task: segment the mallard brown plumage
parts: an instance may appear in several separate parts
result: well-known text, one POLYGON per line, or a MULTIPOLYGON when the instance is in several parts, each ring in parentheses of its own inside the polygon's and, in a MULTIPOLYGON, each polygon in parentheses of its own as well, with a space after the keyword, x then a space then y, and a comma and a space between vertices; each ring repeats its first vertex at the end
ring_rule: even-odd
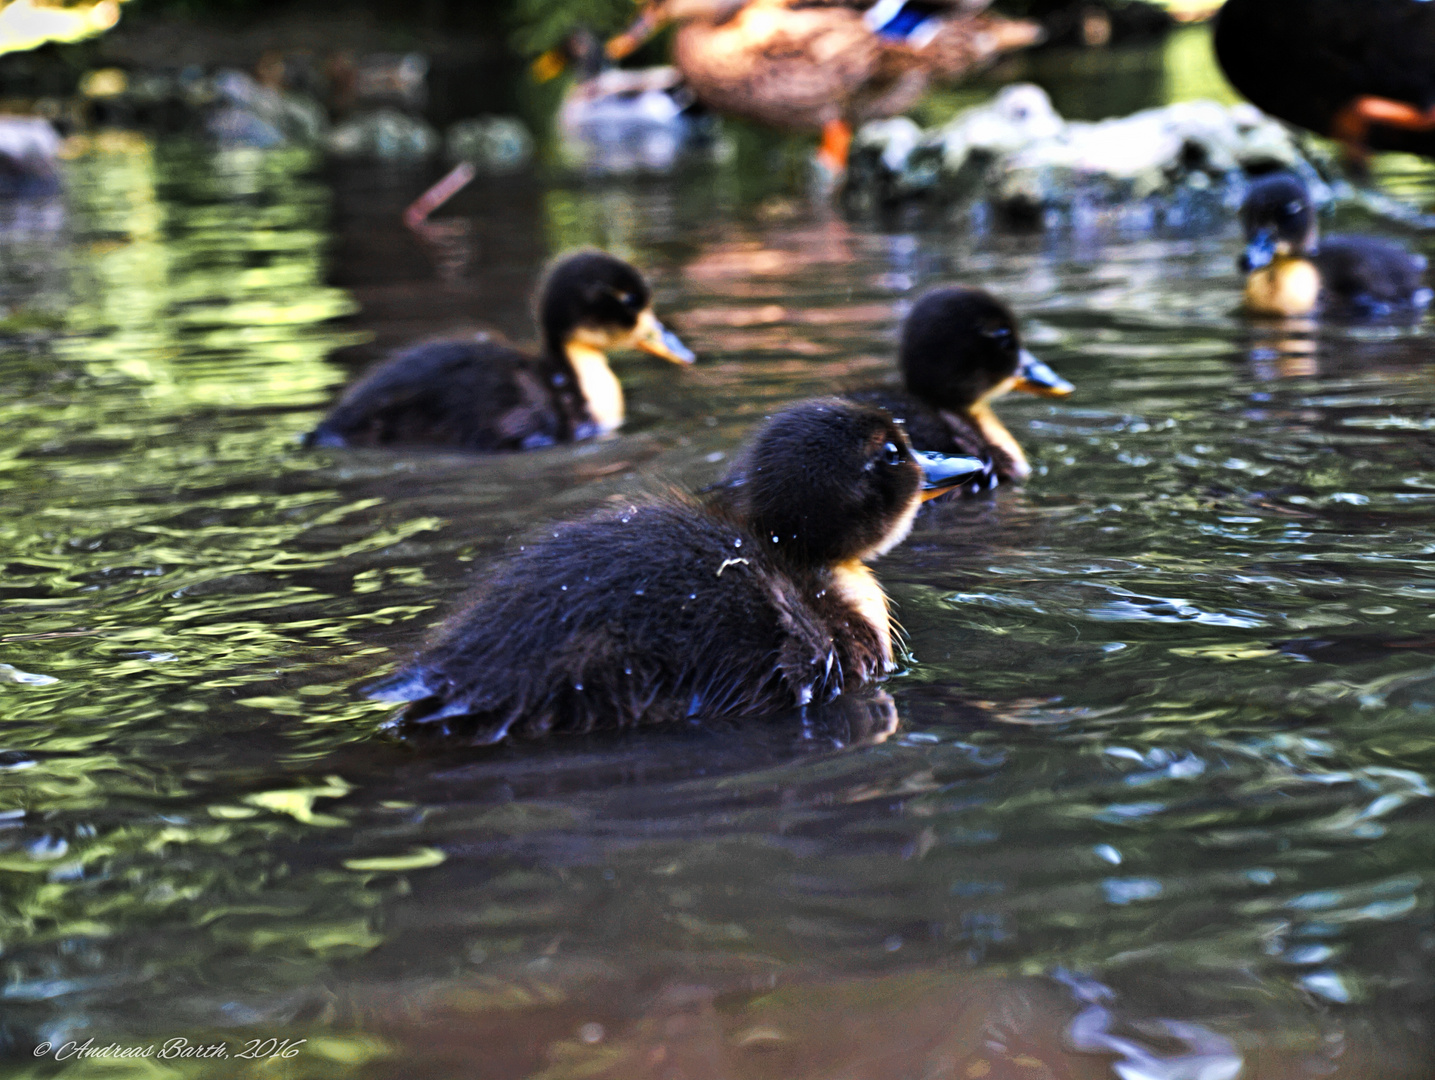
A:
POLYGON ((874 4, 852 4, 815 0, 654 0, 630 29, 609 42, 608 51, 615 58, 626 55, 667 21, 680 23, 674 42, 674 62, 699 100, 711 109, 786 129, 824 131, 823 157, 836 169, 844 166, 853 125, 906 111, 920 99, 932 81, 956 81, 1006 52, 1034 43, 1042 34, 1037 24, 985 14, 985 2, 941 4, 881 0, 874 4))

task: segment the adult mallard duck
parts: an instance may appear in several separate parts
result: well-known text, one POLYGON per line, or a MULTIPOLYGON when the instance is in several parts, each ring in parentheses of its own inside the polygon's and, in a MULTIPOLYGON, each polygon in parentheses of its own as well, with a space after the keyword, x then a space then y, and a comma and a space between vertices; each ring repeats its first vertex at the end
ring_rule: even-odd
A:
POLYGON ((1369 150, 1397 150, 1435 157, 1435 4, 1413 0, 1228 0, 1219 14, 1214 40, 1217 57, 1230 82, 1260 108, 1290 123, 1340 140, 1357 161, 1369 150))
POLYGON ((818 159, 836 174, 844 169, 854 126, 868 120, 896 115, 915 105, 932 81, 955 81, 1009 51, 1034 43, 1042 36, 1038 24, 984 14, 988 0, 939 3, 928 0, 854 0, 651 0, 632 27, 608 42, 609 56, 624 58, 669 21, 680 24, 674 40, 674 61, 699 101, 711 109, 787 129, 822 131, 824 137, 818 159))

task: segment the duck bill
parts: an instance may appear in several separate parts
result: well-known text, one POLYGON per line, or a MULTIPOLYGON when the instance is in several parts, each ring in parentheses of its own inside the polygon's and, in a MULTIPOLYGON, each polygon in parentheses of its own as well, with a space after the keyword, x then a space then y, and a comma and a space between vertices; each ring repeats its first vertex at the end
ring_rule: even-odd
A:
POLYGON ((632 345, 641 350, 678 364, 692 364, 696 359, 696 355, 684 345, 678 336, 663 326, 654 315, 651 309, 647 309, 641 315, 630 339, 632 345))
POLYGON ((990 461, 971 457, 942 455, 912 451, 912 456, 923 471, 923 485, 921 493, 923 501, 934 498, 958 486, 989 476, 992 466, 990 461))
POLYGON ((630 55, 652 38, 667 21, 657 4, 649 4, 628 28, 608 41, 605 46, 605 52, 612 61, 619 61, 630 55))
POLYGON ((1012 389, 1040 396, 1055 397, 1064 397, 1070 395, 1075 389, 1074 385, 1061 377, 1031 353, 1023 349, 1020 354, 1019 364, 1012 389))
POLYGON ((1278 253, 1278 243, 1274 229, 1264 228, 1257 231, 1248 241, 1238 265, 1243 272, 1250 272, 1265 267, 1272 263, 1278 253))

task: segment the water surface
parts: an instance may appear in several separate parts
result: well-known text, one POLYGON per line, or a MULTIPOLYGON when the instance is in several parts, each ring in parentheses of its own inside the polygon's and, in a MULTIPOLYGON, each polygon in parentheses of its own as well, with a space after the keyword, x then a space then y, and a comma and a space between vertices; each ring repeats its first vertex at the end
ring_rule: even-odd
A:
MULTIPOLYGON (((0 236, 0 374, 0 1058, 22 1075, 54 1074, 37 1043, 224 1043, 306 1039, 292 1059, 69 1064, 74 1075, 615 1077, 1425 1077, 1431 1050, 1435 736, 1435 362, 1426 325, 1255 327, 1239 315, 1235 225, 1220 219, 1157 232, 1102 228, 1027 235, 929 212, 877 225, 729 172, 628 185, 483 184, 455 201, 447 229, 420 243, 396 224, 422 175, 329 172, 303 154, 234 155, 114 136, 71 165, 65 204, 0 236), (752 425, 781 402, 888 375, 899 317, 924 287, 953 279, 989 286, 1023 315, 1031 348, 1079 387, 1069 401, 1008 400, 999 407, 1037 466, 1026 488, 935 511, 879 567, 906 632, 910 658, 879 696, 799 719, 441 753, 394 743, 359 688, 406 656, 459 597, 473 568, 544 523, 648 484, 709 482, 752 425), (528 284, 552 251, 599 243, 649 270, 662 314, 702 356, 690 371, 623 356, 631 422, 613 441, 510 457, 303 452, 296 441, 357 364, 416 327, 488 323, 524 335, 528 284)), ((1425 172, 1389 178, 1406 195, 1435 194, 1425 172)))

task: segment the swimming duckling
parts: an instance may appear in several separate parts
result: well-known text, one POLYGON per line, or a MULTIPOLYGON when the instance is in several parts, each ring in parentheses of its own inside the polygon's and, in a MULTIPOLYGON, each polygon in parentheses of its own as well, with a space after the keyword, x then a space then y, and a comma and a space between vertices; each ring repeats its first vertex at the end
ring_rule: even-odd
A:
POLYGON ((530 355, 490 335, 421 343, 392 356, 351 386, 305 442, 309 447, 430 445, 477 451, 521 450, 588 438, 616 430, 626 414, 621 386, 607 363, 606 350, 632 346, 677 363, 688 364, 696 358, 652 313, 650 289, 637 270, 615 257, 594 249, 563 256, 551 266, 540 289, 537 311, 543 351, 530 355))
POLYGON ((727 479, 704 500, 678 492, 625 501, 553 530, 484 574, 469 606, 398 676, 370 692, 378 700, 410 702, 400 723, 491 744, 507 736, 626 727, 681 719, 770 714, 825 700, 884 675, 893 664, 892 632, 885 595, 866 564, 904 539, 925 495, 965 481, 985 465, 970 458, 927 458, 912 451, 900 427, 881 410, 829 397, 797 404, 773 416, 756 435, 727 479))
POLYGON ((849 397, 883 407, 904 423, 913 446, 923 451, 991 457, 994 465, 993 481, 1026 479, 1032 469, 1020 445, 991 409, 991 401, 1012 389, 1054 398, 1069 395, 1075 388, 1022 347, 1016 318, 1006 305, 981 289, 953 286, 931 290, 918 300, 903 323, 898 356, 906 390, 877 387, 854 392, 849 397))
POLYGON ((1432 297, 1422 280, 1427 263, 1424 257, 1412 254, 1394 242, 1370 236, 1330 236, 1319 242, 1315 210, 1305 185, 1291 173, 1276 173, 1254 181, 1241 208, 1246 247, 1238 266, 1248 274, 1245 290, 1245 306, 1254 314, 1282 316, 1306 315, 1320 307, 1327 312, 1371 316, 1424 307, 1432 297))

